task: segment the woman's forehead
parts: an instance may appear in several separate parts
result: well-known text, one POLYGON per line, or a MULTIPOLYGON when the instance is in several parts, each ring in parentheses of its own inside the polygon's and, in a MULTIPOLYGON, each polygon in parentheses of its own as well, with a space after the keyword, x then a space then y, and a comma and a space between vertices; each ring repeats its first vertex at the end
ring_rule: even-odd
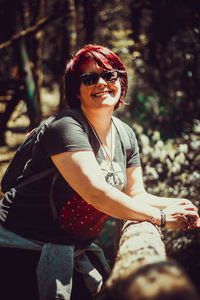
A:
POLYGON ((107 69, 112 69, 112 65, 111 64, 107 59, 101 63, 92 58, 89 58, 81 64, 80 69, 81 73, 99 72, 100 72, 107 69))
POLYGON ((83 64, 80 69, 81 71, 81 73, 88 73, 97 72, 101 72, 102 70, 106 70, 104 69, 97 64, 98 63, 93 60, 91 60, 88 62, 83 64))

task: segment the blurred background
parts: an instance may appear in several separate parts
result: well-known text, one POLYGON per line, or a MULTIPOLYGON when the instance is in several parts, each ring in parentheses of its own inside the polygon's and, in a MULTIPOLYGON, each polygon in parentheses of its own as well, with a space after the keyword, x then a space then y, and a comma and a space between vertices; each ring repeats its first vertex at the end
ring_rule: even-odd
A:
MULTIPOLYGON (((65 108, 64 93, 64 73, 66 61, 82 46, 89 43, 101 44, 110 48, 122 59, 128 71, 129 77, 129 88, 126 100, 130 105, 120 108, 115 114, 132 126, 137 136, 140 148, 145 183, 147 191, 156 195, 187 198, 200 208, 200 150, 200 7, 199 0, 109 0, 105 1, 101 0, 0 0, 0 164, 0 180, 17 148, 28 132, 54 113, 65 108)), ((200 263, 200 237, 199 230, 185 232, 164 230, 164 239, 169 256, 178 260, 188 273, 199 289, 200 263)), ((113 246, 110 237, 114 229, 114 221, 110 219, 102 234, 105 251, 109 253, 113 246)))

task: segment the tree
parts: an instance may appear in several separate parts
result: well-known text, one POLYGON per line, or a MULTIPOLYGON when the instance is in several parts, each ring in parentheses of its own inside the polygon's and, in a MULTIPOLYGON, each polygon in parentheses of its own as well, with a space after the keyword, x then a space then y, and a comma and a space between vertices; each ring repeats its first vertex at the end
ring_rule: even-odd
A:
POLYGON ((189 123, 195 118, 199 118, 200 104, 200 94, 198 84, 200 77, 200 12, 198 8, 198 1, 194 0, 189 1, 183 0, 174 2, 165 0, 157 1, 144 0, 140 1, 136 0, 130 0, 130 7, 134 45, 131 50, 135 56, 134 65, 136 76, 136 80, 134 86, 133 96, 134 100, 131 104, 132 115, 140 120, 146 128, 162 129, 163 135, 167 136, 179 133, 189 123))

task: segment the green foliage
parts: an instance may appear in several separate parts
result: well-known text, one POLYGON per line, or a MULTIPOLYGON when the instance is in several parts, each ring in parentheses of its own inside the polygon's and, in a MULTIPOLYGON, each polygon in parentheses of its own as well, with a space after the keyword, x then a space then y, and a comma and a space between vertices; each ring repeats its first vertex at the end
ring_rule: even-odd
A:
POLYGON ((146 130, 150 128, 161 131, 162 137, 176 136, 183 130, 187 130, 187 124, 191 122, 195 118, 199 119, 200 103, 200 95, 198 86, 200 78, 200 43, 200 13, 198 9, 198 2, 194 0, 189 1, 185 0, 181 1, 170 2, 166 0, 156 1, 130 1, 131 14, 133 47, 128 49, 134 54, 136 51, 138 54, 133 61, 133 66, 135 70, 135 78, 132 86, 130 112, 131 117, 140 122, 146 130))
MULTIPOLYGON (((43 6, 44 17, 53 17, 55 10, 60 12, 60 16, 50 22, 42 28, 43 39, 40 57, 42 61, 43 83, 49 86, 56 82, 60 83, 64 70, 65 61, 69 58, 71 36, 76 37, 76 50, 86 43, 93 43, 102 44, 109 47, 121 57, 127 67, 129 75, 129 91, 127 100, 130 103, 128 117, 122 109, 121 115, 129 121, 134 120, 142 125, 147 133, 149 128, 160 131, 163 139, 178 135, 182 130, 186 131, 189 123, 194 119, 199 119, 200 101, 199 83, 200 79, 200 19, 199 2, 195 0, 179 0, 174 2, 165 0, 156 1, 148 0, 119 0, 107 1, 77 0, 71 1, 61 0, 21 2, 10 8, 6 1, 2 0, 2 26, 9 28, 9 32, 2 32, 1 39, 6 40, 21 30, 36 23, 39 12, 43 6), (69 23, 72 18, 74 22, 69 23), (69 11, 74 11, 70 15, 69 11), (20 10, 22 13, 20 18, 20 10)), ((36 46, 35 32, 27 37, 31 59, 35 63, 36 46)), ((2 61, 2 71, 8 70, 8 65, 11 61, 9 51, 5 52, 2 61)))

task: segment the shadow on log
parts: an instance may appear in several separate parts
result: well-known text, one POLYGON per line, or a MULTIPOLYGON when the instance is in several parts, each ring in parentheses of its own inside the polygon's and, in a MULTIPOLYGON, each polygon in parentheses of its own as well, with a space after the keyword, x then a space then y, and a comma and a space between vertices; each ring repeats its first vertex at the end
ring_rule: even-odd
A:
POLYGON ((119 245, 119 248, 114 266, 111 274, 106 283, 107 297, 106 299, 113 300, 188 300, 198 300, 200 299, 194 286, 191 281, 181 268, 174 262, 167 259, 164 243, 162 241, 159 229, 149 222, 137 222, 127 221, 122 228, 122 233, 119 245))

